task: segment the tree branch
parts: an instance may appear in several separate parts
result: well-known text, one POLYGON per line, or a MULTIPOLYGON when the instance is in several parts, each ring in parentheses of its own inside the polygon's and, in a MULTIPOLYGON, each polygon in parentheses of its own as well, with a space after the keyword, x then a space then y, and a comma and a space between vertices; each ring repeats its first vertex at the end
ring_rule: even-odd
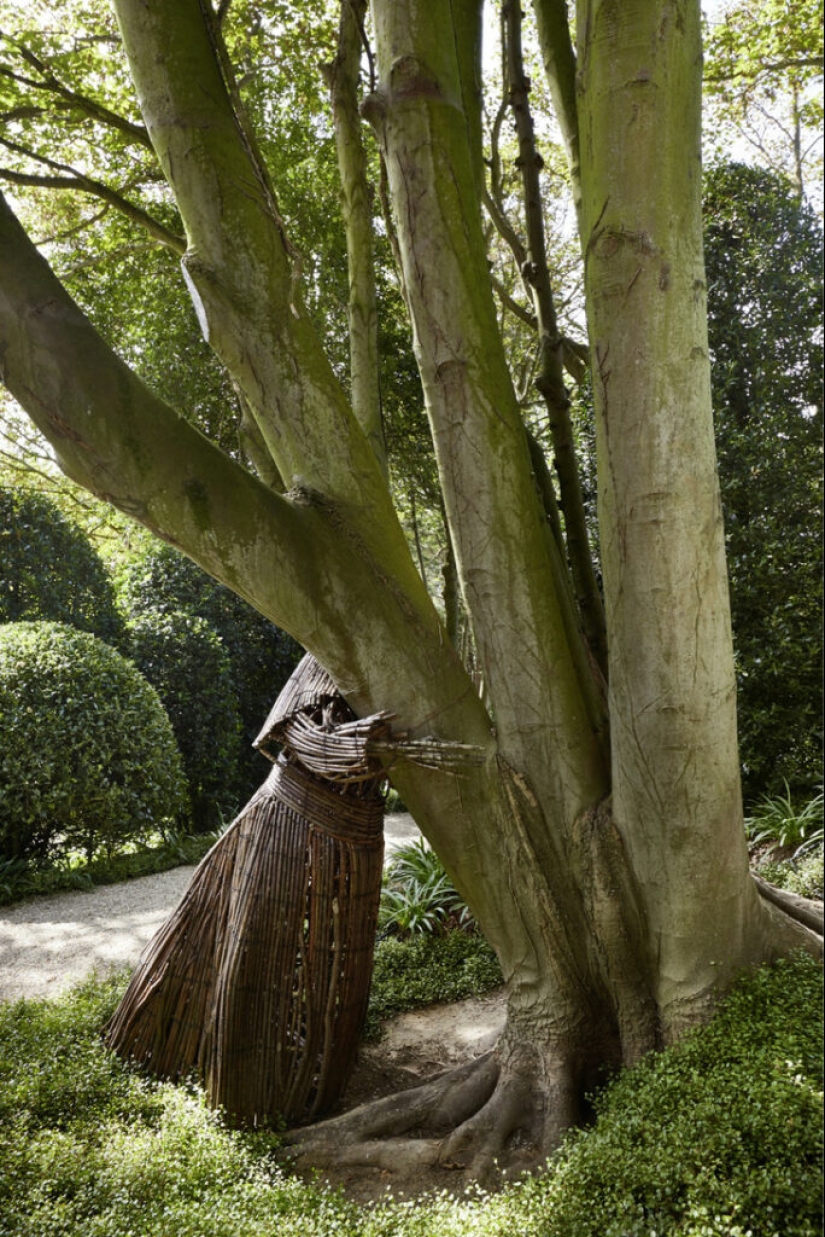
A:
POLYGON ((185 419, 153 394, 106 343, 63 288, 0 195, 0 378, 54 448, 58 465, 67 476, 182 550, 204 569, 302 642, 347 686, 348 694, 369 711, 376 696, 413 736, 422 719, 411 716, 424 682, 445 729, 444 738, 460 738, 470 710, 471 742, 489 732, 489 722, 473 704, 471 686, 456 656, 447 651, 442 626, 410 560, 374 559, 347 513, 307 487, 280 496, 214 445, 185 419))
MULTIPOLYGON (((585 783, 601 791, 604 754, 586 683, 592 679, 579 634, 568 627, 551 560, 557 553, 533 480, 526 434, 498 326, 496 304, 490 280, 470 131, 458 101, 462 99, 459 63, 453 52, 457 34, 454 6, 446 1, 430 8, 381 5, 375 9, 380 80, 369 114, 386 159, 415 337, 416 349, 465 602, 496 715, 499 740, 507 760, 543 770, 549 817, 569 820, 571 813, 562 804, 571 787, 585 783), (571 717, 582 729, 575 742, 575 772, 560 774, 558 748, 551 750, 554 727, 568 726, 571 717), (555 718, 542 726, 525 725, 525 717, 549 716, 555 718)), ((546 836, 535 841, 546 850, 546 836)))
POLYGON ((350 501, 365 514, 365 537, 388 535, 397 523, 380 470, 302 303, 300 256, 287 235, 268 173, 241 105, 214 15, 206 0, 179 0, 178 4, 147 7, 139 0, 116 0, 117 19, 152 141, 183 216, 189 246, 182 263, 204 335, 244 394, 286 486, 307 486, 336 500, 350 501), (373 531, 366 529, 367 511, 373 514, 373 531))
POLYGON ((534 0, 541 53, 557 120, 560 127, 568 159, 574 203, 579 221, 581 213, 581 175, 578 116, 576 98, 576 59, 571 40, 567 0, 534 0))
POLYGON ((603 677, 607 678, 607 643, 604 610, 589 545, 576 451, 569 411, 570 403, 563 375, 563 346, 559 334, 546 250, 540 173, 543 163, 536 147, 533 123, 529 103, 529 85, 524 72, 522 48, 520 3, 514 2, 505 6, 510 100, 515 118, 519 144, 519 158, 528 241, 527 277, 531 286, 540 339, 540 369, 535 385, 545 400, 552 436, 554 460, 559 480, 561 510, 564 518, 565 538, 585 636, 603 677))
POLYGON ((387 476, 387 458, 382 419, 379 373, 377 296, 375 284, 371 200, 357 98, 357 92, 366 0, 345 0, 342 4, 336 57, 324 70, 331 98, 347 245, 349 281, 349 327, 351 395, 354 412, 373 448, 383 473, 387 476))
POLYGON ((791 69, 812 68, 822 70, 825 65, 825 59, 820 55, 810 57, 791 57, 773 62, 758 63, 750 69, 736 68, 726 72, 718 69, 704 73, 703 80, 706 84, 711 84, 736 80, 737 78, 756 79, 761 73, 776 72, 781 72, 791 69))
POLYGON ((2 36, 16 48, 25 61, 43 75, 43 80, 39 81, 16 73, 7 67, 0 65, 0 75, 36 90, 46 91, 62 99, 65 104, 78 109, 91 118, 119 132, 130 141, 138 143, 154 153, 146 127, 132 123, 89 97, 74 91, 63 85, 50 69, 30 50, 6 36, 2 36))
POLYGON ((537 328, 537 319, 535 315, 516 301, 507 290, 499 279, 491 274, 491 283, 502 303, 514 316, 533 329, 537 328))
POLYGON ((19 172, 9 168, 0 168, 0 178, 10 183, 28 186, 64 190, 80 190, 100 199, 146 230, 156 240, 180 255, 185 252, 186 244, 184 239, 167 229, 144 210, 104 184, 85 175, 70 166, 52 160, 8 139, 0 138, 0 145, 14 153, 22 155, 65 175, 47 176, 19 172))

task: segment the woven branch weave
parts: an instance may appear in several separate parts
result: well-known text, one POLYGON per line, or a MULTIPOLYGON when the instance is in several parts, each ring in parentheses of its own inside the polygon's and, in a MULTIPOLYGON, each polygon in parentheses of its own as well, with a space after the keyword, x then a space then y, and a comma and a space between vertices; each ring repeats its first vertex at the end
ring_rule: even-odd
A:
POLYGON ((336 1104, 351 1070, 367 1007, 383 862, 381 768, 365 751, 369 737, 389 733, 382 715, 357 723, 340 697, 331 697, 328 677, 312 662, 308 679, 323 686, 323 696, 300 690, 300 666, 284 690, 303 710, 299 716, 279 720, 279 734, 286 747, 264 784, 200 864, 180 904, 146 948, 106 1033, 110 1046, 161 1076, 174 1077, 195 1069, 203 1078, 210 1103, 222 1107, 236 1123, 259 1125, 284 1119, 290 1123, 310 1120, 336 1104), (325 758, 330 772, 319 776, 325 758))

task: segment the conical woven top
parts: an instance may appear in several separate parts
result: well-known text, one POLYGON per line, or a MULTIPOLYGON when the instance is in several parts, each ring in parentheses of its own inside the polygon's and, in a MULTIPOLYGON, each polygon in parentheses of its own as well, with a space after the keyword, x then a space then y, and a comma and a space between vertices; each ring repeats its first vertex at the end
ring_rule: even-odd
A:
POLYGON ((324 702, 342 698, 329 674, 311 654, 307 654, 300 662, 283 688, 253 745, 268 755, 273 742, 277 744, 283 724, 298 713, 314 709, 324 702))

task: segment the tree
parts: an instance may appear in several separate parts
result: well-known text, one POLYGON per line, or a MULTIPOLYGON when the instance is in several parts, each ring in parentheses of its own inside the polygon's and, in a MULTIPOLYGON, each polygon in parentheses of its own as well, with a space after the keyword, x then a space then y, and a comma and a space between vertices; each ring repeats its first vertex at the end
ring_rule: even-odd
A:
POLYGON ((720 22, 709 26, 706 53, 705 89, 715 117, 726 127, 731 126, 739 139, 755 152, 760 165, 787 176, 799 197, 811 192, 821 175, 822 145, 823 0, 790 3, 786 0, 740 0, 728 6, 720 22))
MULTIPOLYGON (((486 689, 483 704, 414 567, 375 448, 375 388, 348 397, 324 351, 302 295, 301 270, 222 35, 228 5, 215 12, 195 0, 160 6, 116 0, 118 22, 145 126, 187 233, 181 266, 204 334, 231 375, 256 436, 268 484, 216 447, 134 377, 74 305, 6 206, 1 217, 0 331, 5 383, 51 441, 63 469, 176 545, 316 654, 359 716, 386 709, 407 741, 427 738, 427 758, 387 753, 392 778, 496 951, 509 989, 507 1025, 496 1049, 462 1071, 305 1136, 311 1158, 369 1155, 371 1162, 463 1162, 480 1175, 498 1158, 515 1166, 540 1160, 584 1110, 584 1095, 602 1069, 632 1061, 708 1016, 716 996, 742 967, 819 940, 749 877, 738 772, 733 659, 711 412, 700 207, 700 40, 698 4, 579 5, 575 52, 563 3, 537 0, 538 37, 571 167, 585 272, 599 462, 599 514, 610 687, 591 638, 602 620, 584 584, 588 570, 572 456, 560 347, 537 227, 532 233, 525 272, 543 332, 542 394, 556 421, 555 478, 531 450, 500 334, 485 248, 480 80, 481 4, 475 0, 413 4, 375 0, 371 9, 375 80, 362 104, 381 152, 403 295, 409 312, 456 565, 486 689), (401 1143, 391 1137, 422 1127, 434 1136, 401 1143)), ((528 83, 512 50, 524 193, 534 195, 538 156, 531 142, 528 83)), ((352 102, 363 6, 343 6, 338 85, 352 102)), ((362 209, 364 169, 340 158, 347 213, 362 209)), ((350 303, 351 352, 371 348, 370 327, 350 303)), ((348 231, 351 277, 365 273, 365 232, 348 231)), ((237 21, 258 13, 275 40, 279 6, 238 8, 237 21)), ((508 46, 518 46, 520 8, 509 7, 508 46)))
POLYGON ((746 798, 780 792, 786 779, 796 792, 810 793, 822 775, 822 656, 820 635, 822 606, 822 227, 810 208, 799 201, 791 183, 769 172, 734 164, 712 168, 705 180, 705 252, 709 291, 709 328, 716 435, 726 533, 739 692, 740 749, 746 798))

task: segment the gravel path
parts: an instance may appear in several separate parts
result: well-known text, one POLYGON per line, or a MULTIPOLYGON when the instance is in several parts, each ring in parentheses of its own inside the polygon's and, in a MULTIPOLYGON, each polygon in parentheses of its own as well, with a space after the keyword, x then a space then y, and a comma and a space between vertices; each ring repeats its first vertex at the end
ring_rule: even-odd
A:
MULTIPOLYGON (((30 899, 0 911, 0 1000, 12 1000, 26 996, 56 996, 95 971, 102 974, 125 965, 134 965, 143 949, 180 900, 195 869, 188 866, 114 885, 30 899)), ((411 815, 395 814, 385 819, 385 850, 388 858, 396 848, 420 836, 411 815)))

